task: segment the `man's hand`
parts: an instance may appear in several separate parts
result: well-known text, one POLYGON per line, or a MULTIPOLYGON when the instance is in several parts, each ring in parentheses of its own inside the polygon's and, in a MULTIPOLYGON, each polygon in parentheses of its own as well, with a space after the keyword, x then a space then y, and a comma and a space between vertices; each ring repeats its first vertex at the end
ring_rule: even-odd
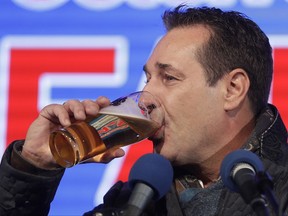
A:
MULTIPOLYGON (((51 153, 49 146, 49 140, 50 134, 54 131, 59 129, 63 127, 67 127, 77 120, 85 120, 86 118, 96 116, 101 108, 109 105, 110 101, 105 97, 99 97, 96 101, 88 100, 81 101, 77 100, 69 100, 62 104, 64 105, 56 104, 52 104, 45 107, 41 110, 39 115, 37 119, 31 124, 27 133, 25 142, 22 151, 22 156, 36 166, 40 168, 47 169, 52 169, 58 167, 51 153)), ((125 153, 123 149, 112 149, 85 162, 97 162, 106 163, 110 162, 114 158, 123 156, 125 153)))

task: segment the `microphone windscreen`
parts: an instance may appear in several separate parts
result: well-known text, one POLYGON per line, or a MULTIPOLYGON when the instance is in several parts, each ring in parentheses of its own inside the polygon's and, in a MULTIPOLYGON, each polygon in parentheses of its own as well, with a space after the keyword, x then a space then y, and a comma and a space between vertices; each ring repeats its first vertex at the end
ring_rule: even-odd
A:
POLYGON ((146 154, 142 156, 137 160, 133 166, 130 171, 129 178, 129 185, 132 189, 136 183, 139 182, 143 183, 149 186, 154 189, 154 195, 153 200, 157 200, 164 196, 169 190, 171 186, 173 179, 173 169, 170 162, 165 158, 158 154, 149 153, 151 154, 146 154))
POLYGON ((234 168, 237 164, 245 163, 251 165, 254 169, 256 173, 261 171, 265 171, 262 163, 258 156, 250 151, 240 149, 230 153, 226 156, 222 162, 220 170, 220 174, 223 182, 226 187, 232 191, 237 192, 239 192, 238 188, 233 179, 232 175, 231 175, 234 168))

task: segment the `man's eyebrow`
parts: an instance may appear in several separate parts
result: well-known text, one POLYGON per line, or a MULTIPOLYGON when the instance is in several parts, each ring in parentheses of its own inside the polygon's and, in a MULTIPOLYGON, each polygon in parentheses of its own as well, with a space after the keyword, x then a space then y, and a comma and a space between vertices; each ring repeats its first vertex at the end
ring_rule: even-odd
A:
POLYGON ((156 65, 158 68, 163 69, 173 69, 173 68, 170 64, 166 64, 157 62, 156 65))
POLYGON ((158 62, 156 64, 156 68, 157 66, 160 70, 165 71, 169 71, 174 73, 178 73, 176 74, 183 76, 183 74, 179 69, 174 67, 174 66, 170 64, 166 64, 158 62))
MULTIPOLYGON (((163 69, 177 70, 173 67, 171 66, 173 65, 161 63, 160 62, 156 62, 155 64, 156 68, 163 69)), ((147 65, 144 65, 143 67, 143 71, 146 72, 148 72, 147 65)))

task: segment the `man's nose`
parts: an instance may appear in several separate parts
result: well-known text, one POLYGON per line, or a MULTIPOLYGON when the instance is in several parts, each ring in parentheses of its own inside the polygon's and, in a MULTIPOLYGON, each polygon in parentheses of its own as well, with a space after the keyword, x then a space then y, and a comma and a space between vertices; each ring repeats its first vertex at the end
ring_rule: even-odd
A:
POLYGON ((157 122, 161 125, 163 124, 164 118, 164 112, 161 104, 158 97, 155 96, 149 92, 144 88, 143 90, 145 90, 139 99, 138 105, 142 111, 142 115, 143 113, 147 118, 151 119, 156 122, 157 122))
POLYGON ((149 114, 155 109, 161 106, 159 99, 150 92, 145 90, 145 87, 141 96, 138 103, 141 109, 146 110, 149 114))
POLYGON ((155 97, 159 99, 160 95, 161 97, 160 93, 161 93, 159 86, 156 82, 156 80, 150 79, 150 81, 144 86, 143 91, 146 91, 150 93, 155 97))

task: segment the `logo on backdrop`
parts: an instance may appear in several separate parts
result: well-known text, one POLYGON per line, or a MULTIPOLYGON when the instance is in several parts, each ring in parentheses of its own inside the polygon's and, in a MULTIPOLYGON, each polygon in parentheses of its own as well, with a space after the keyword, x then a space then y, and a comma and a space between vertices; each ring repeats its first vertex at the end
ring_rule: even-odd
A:
POLYGON ((40 0, 42 1, 36 0, 12 0, 15 4, 26 9, 42 11, 45 10, 50 10, 55 9, 63 5, 69 1, 71 0, 40 0))
POLYGON ((288 97, 288 78, 287 74, 288 66, 287 62, 288 56, 288 35, 270 35, 269 38, 271 45, 273 49, 274 69, 274 73, 273 82, 270 95, 272 99, 271 100, 272 103, 276 105, 279 110, 286 127, 288 127, 288 111, 287 113, 288 107, 287 99, 288 97))
MULTIPOLYGON (((125 4, 133 8, 140 9, 153 9, 162 6, 173 7, 183 3, 183 0, 144 0, 146 1, 140 0, 71 0, 74 3, 83 8, 91 10, 110 10, 125 4)), ((212 5, 215 7, 233 7, 240 3, 245 7, 250 8, 264 8, 271 7, 277 0, 256 0, 258 1, 252 0, 228 0, 224 1, 212 0, 194 0, 192 1, 186 1, 186 3, 195 6, 200 6, 204 4, 208 5, 212 5)), ((40 0, 42 1, 36 0, 12 0, 15 4, 25 9, 41 11, 48 10, 52 10, 60 7, 66 4, 69 0, 40 0)), ((288 0, 283 1, 286 2, 288 2, 288 0)))
POLYGON ((0 76, 0 99, 1 107, 0 118, 1 156, 5 145, 16 139, 23 138, 32 120, 37 117, 38 111, 46 105, 52 103, 62 103, 61 98, 53 99, 52 92, 52 88, 63 87, 76 87, 80 88, 95 87, 99 88, 108 87, 120 87, 125 84, 127 79, 128 51, 128 43, 125 38, 118 36, 104 36, 100 37, 88 36, 46 36, 18 36, 14 37, 7 37, 2 40, 0 54, 1 55, 0 62, 1 67, 0 76))

